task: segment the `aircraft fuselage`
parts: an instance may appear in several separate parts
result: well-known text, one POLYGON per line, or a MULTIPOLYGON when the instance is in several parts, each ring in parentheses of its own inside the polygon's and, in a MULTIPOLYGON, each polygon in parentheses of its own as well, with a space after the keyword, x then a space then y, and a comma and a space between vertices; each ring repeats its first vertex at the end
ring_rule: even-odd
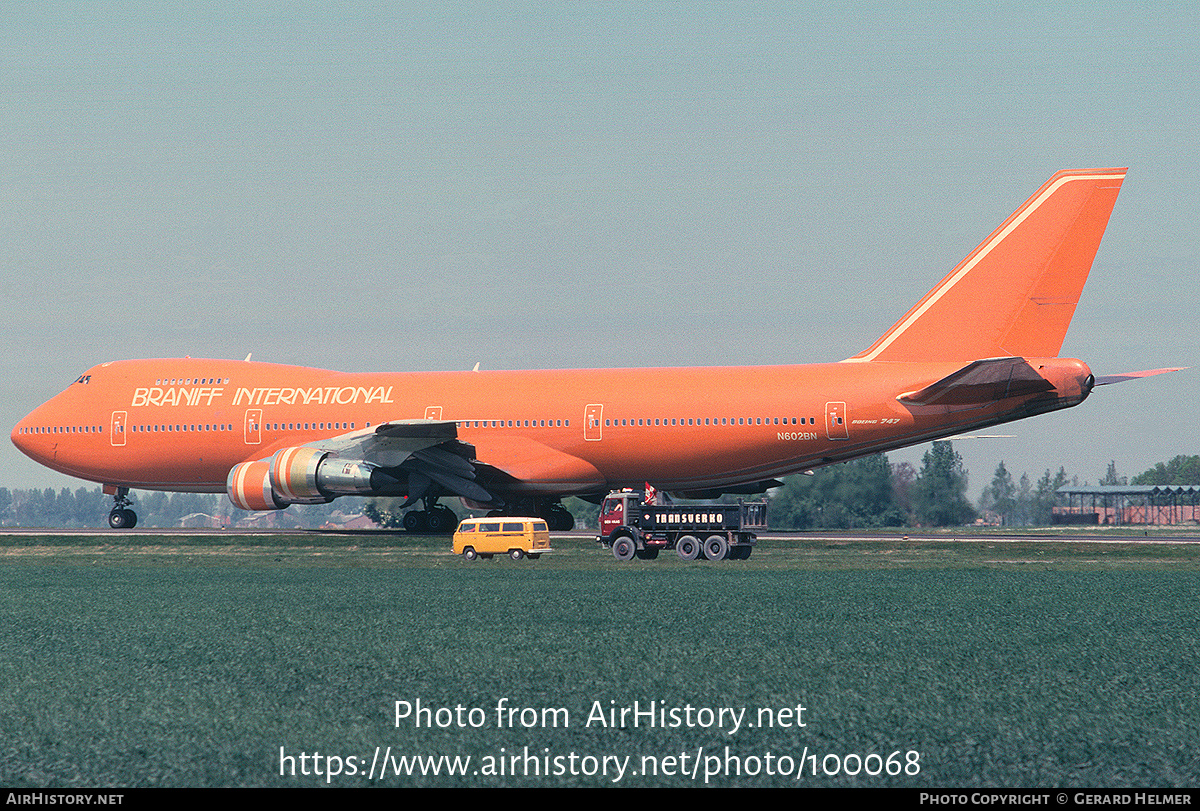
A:
POLYGON ((567 495, 650 482, 663 489, 682 491, 742 485, 1074 405, 1088 396, 1090 369, 1079 360, 1054 358, 1028 361, 1052 388, 979 402, 925 405, 900 399, 961 369, 961 363, 837 363, 790 366, 356 374, 253 362, 193 359, 121 361, 98 365, 17 424, 11 439, 25 454, 62 473, 118 487, 222 493, 230 469, 240 462, 268 457, 277 451, 393 421, 425 419, 456 422, 458 439, 477 447, 480 461, 491 462, 485 450, 520 441, 522 455, 541 445, 584 463, 582 472, 548 467, 543 475, 510 483, 515 492, 567 495))

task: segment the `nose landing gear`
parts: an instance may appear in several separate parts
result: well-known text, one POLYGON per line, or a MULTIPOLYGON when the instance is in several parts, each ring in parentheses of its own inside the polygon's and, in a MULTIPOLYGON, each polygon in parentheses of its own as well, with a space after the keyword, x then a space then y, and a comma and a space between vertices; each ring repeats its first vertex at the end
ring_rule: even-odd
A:
POLYGON ((128 487, 118 487, 114 496, 114 506, 108 517, 109 526, 114 529, 133 529, 137 523, 137 515, 131 507, 132 503, 128 496, 128 487))

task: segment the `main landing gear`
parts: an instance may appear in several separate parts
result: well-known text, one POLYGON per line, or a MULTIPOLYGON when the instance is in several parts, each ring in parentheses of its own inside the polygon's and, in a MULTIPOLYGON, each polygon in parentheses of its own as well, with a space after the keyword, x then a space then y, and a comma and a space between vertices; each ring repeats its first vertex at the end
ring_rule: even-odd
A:
POLYGON ((108 517, 109 526, 114 529, 133 529, 137 523, 137 515, 131 507, 132 503, 128 496, 128 487, 118 487, 114 496, 114 506, 108 517))
POLYGON ((574 529, 575 523, 573 515, 560 503, 556 501, 548 505, 539 513, 547 522, 549 531, 569 531, 574 529))
POLYGON ((406 531, 412 533, 448 534, 453 533, 458 523, 457 516, 450 508, 437 504, 437 498, 424 498, 425 510, 411 510, 405 513, 402 520, 406 531))

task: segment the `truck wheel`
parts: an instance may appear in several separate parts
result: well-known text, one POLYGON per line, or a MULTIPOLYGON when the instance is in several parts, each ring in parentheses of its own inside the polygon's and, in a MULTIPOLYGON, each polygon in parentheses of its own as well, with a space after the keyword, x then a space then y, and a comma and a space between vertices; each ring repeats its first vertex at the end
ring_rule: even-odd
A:
POLYGON ((476 552, 473 547, 468 546, 463 549, 462 556, 466 561, 474 561, 478 556, 476 552))
POLYGON ((514 548, 509 551, 509 555, 512 560, 521 560, 525 555, 524 551, 518 548, 514 548))
POLYGON ((631 537, 623 536, 613 540, 612 549, 615 558, 620 561, 629 561, 635 556, 636 550, 636 545, 631 537))
POLYGON ((689 535, 678 538, 676 545, 676 550, 679 556, 682 560, 689 561, 695 560, 699 556, 701 547, 698 539, 689 535))
POLYGON ((704 543, 704 553, 706 558, 712 561, 719 561, 725 559, 729 553, 729 545, 727 540, 724 536, 716 535, 712 535, 707 538, 704 543))
POLYGON ((636 555, 639 559, 646 560, 653 560, 657 559, 660 550, 657 548, 648 548, 650 549, 637 550, 636 555))

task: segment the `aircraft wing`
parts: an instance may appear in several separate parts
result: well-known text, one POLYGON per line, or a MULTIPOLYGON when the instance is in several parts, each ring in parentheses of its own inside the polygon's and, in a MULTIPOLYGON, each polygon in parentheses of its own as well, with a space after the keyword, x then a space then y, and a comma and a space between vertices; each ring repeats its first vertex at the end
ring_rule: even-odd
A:
POLYGON ((434 481, 449 493, 483 503, 494 502, 498 491, 521 492, 524 484, 536 482, 539 490, 554 489, 571 492, 589 488, 603 489, 606 481, 596 468, 581 458, 555 449, 528 437, 507 435, 477 437, 474 443, 461 442, 457 437, 457 424, 453 421, 399 420, 306 444, 342 458, 361 460, 384 468, 404 470, 408 476, 409 499, 420 497, 434 481))
POLYGON ((308 443, 304 446, 321 450, 343 459, 361 461, 389 470, 400 469, 407 475, 410 500, 424 495, 435 482, 451 493, 485 503, 493 501, 494 495, 475 481, 474 447, 457 439, 457 425, 454 421, 417 420, 390 421, 368 428, 308 443))
POLYGON ((415 420, 398 420, 384 423, 338 436, 307 443, 306 447, 318 448, 342 457, 353 457, 384 467, 398 467, 413 454, 421 450, 457 441, 457 423, 450 421, 415 420))

